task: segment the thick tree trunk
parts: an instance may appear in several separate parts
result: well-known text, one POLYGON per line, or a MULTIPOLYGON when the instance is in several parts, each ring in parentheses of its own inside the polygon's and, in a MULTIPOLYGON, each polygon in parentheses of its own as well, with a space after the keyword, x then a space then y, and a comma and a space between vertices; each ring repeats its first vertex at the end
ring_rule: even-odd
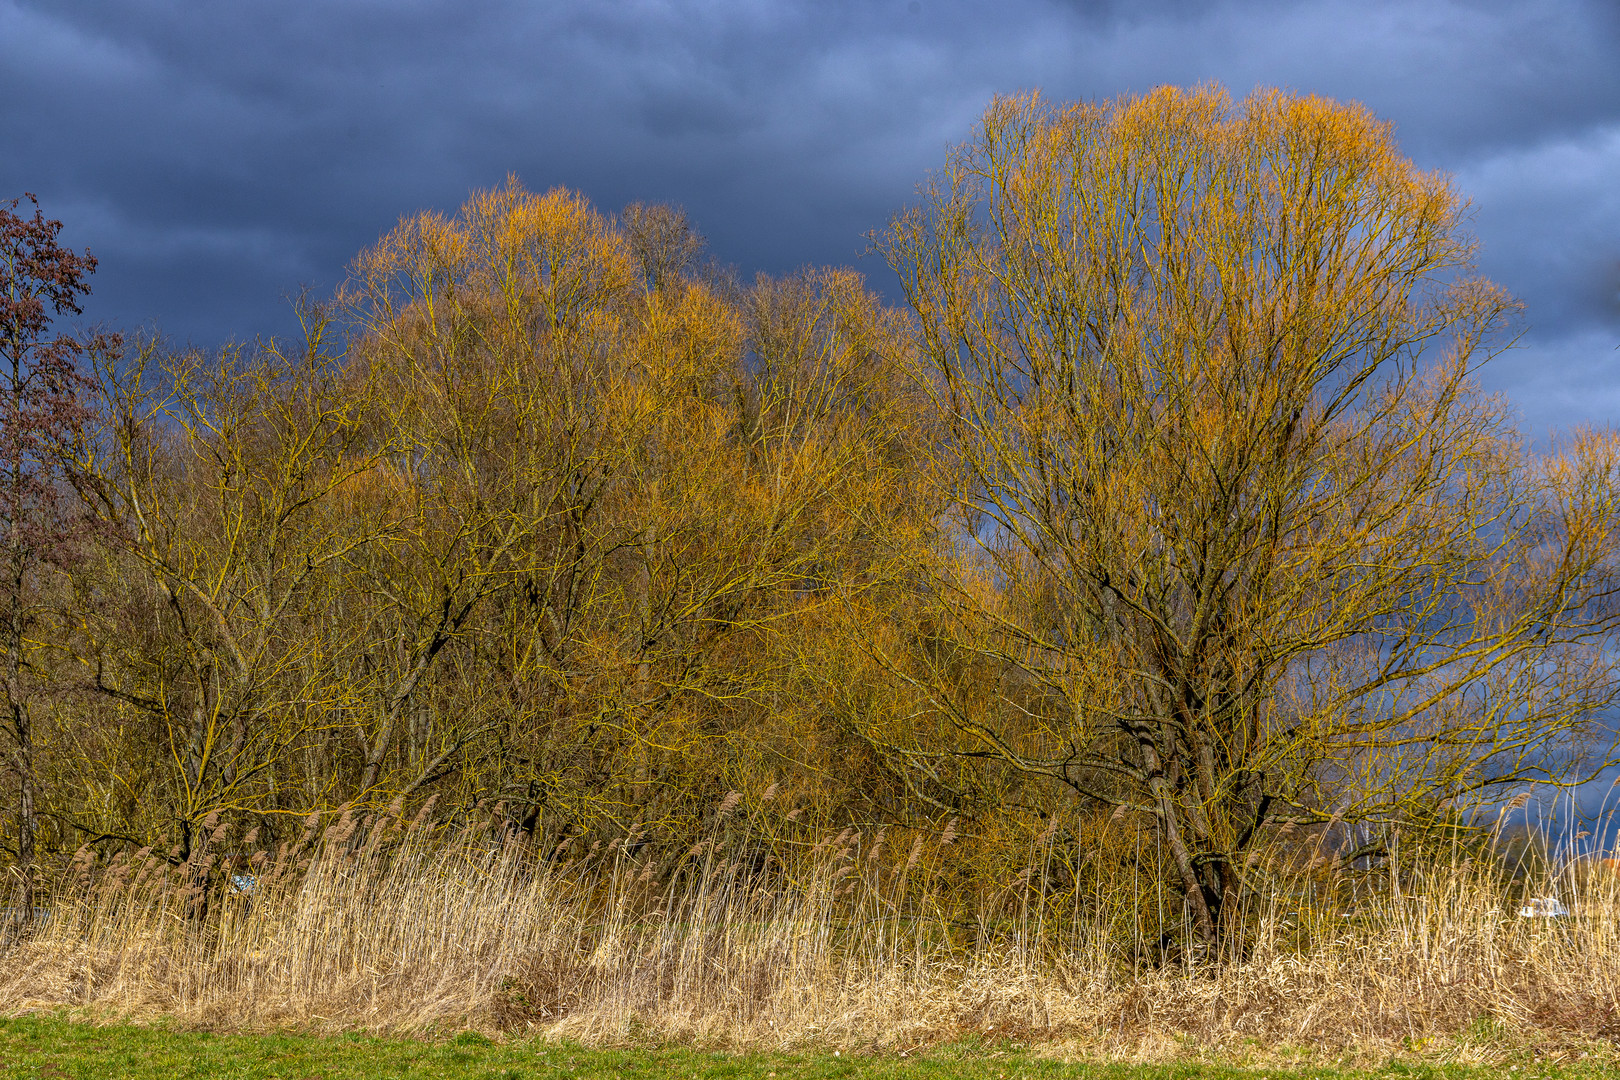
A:
POLYGON ((1155 801, 1155 811, 1162 824, 1165 838, 1186 896, 1198 935, 1204 944, 1212 948, 1219 943, 1219 899, 1211 897, 1204 887, 1182 833, 1181 822, 1175 806, 1173 788, 1164 774, 1160 755, 1150 739, 1142 739, 1139 744, 1149 777, 1148 785, 1155 801))

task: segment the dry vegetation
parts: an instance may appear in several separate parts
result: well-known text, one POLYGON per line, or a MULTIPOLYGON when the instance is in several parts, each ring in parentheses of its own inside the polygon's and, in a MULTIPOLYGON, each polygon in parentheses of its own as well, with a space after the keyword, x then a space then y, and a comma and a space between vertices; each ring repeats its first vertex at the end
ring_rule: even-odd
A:
POLYGON ((899 1051, 980 1034, 1042 1040, 1087 1052, 1147 1059, 1279 1047, 1491 1061, 1509 1047, 1580 1048, 1620 1037, 1620 878, 1611 871, 1509 874, 1500 859, 1467 857, 1460 846, 1362 872, 1279 872, 1280 890, 1245 910, 1249 944, 1242 958, 1208 958, 1182 948, 1183 928, 1161 949, 1151 932, 1173 913, 1128 888, 1086 897, 1054 888, 1053 866, 1073 857, 1050 834, 1029 847, 1026 872, 1000 891, 960 894, 953 869, 974 844, 973 837, 869 835, 847 830, 806 848, 762 838, 745 809, 724 807, 712 834, 660 875, 639 832, 594 850, 540 859, 493 818, 450 835, 424 821, 344 816, 278 850, 216 861, 215 850, 240 850, 224 825, 188 864, 143 851, 101 867, 87 853, 76 860, 47 920, 10 946, 0 1003, 7 1013, 76 1005, 97 1016, 171 1017, 191 1026, 256 1030, 286 1025, 412 1033, 473 1028, 552 1035, 596 1046, 670 1042, 761 1049, 814 1045, 899 1051), (1575 913, 1557 920, 1518 917, 1523 896, 1559 894, 1575 913), (252 893, 238 892, 220 871, 255 873, 252 893))

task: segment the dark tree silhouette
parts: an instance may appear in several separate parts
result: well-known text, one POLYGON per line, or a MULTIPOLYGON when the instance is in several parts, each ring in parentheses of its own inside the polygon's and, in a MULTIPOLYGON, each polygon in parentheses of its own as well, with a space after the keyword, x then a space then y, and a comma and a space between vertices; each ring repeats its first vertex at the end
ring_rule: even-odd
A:
POLYGON ((79 529, 62 486, 61 450, 81 433, 90 415, 86 402, 88 382, 80 367, 85 355, 119 346, 116 337, 52 334, 52 316, 81 313, 78 299, 90 291, 86 278, 95 271, 96 259, 61 246, 57 239, 62 222, 43 218, 33 194, 0 202, 0 675, 10 767, 17 784, 15 857, 21 872, 20 905, 25 916, 33 910, 40 793, 35 760, 35 718, 32 713, 40 685, 29 637, 43 615, 42 578, 72 561, 79 529), (24 200, 34 207, 31 218, 16 212, 24 200))

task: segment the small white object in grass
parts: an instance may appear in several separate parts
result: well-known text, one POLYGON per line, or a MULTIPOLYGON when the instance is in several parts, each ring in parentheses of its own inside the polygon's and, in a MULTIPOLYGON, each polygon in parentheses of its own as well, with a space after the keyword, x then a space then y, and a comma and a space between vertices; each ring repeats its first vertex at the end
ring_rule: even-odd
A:
POLYGON ((1555 897, 1534 897, 1529 899, 1519 912, 1520 917, 1561 917, 1569 915, 1569 909, 1555 897))
POLYGON ((837 1050, 834 1051, 834 1056, 836 1057, 840 1057, 841 1055, 841 1051, 837 1050))

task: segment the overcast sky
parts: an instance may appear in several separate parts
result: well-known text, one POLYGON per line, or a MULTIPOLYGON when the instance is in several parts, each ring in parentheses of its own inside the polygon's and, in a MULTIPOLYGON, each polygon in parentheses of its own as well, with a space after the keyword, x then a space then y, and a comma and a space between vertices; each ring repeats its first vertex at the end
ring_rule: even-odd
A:
MULTIPOLYGON (((1514 401, 1533 436, 1590 422, 1620 425, 1620 9, 1619 0, 1351 0, 1343 3, 1254 0, 928 0, 640 2, 633 0, 277 0, 276 4, 148 0, 0 0, 0 196, 34 191, 69 240, 102 260, 86 317, 205 344, 288 330, 287 296, 303 284, 330 290, 350 258, 406 214, 428 206, 453 211, 472 189, 497 185, 512 171, 531 189, 573 186, 609 213, 634 200, 684 203, 720 259, 751 273, 858 260, 868 232, 906 204, 951 143, 964 140, 992 94, 1037 89, 1058 100, 1108 97, 1168 83, 1224 82, 1237 96, 1264 84, 1358 100, 1394 123, 1402 146, 1422 167, 1447 170, 1473 202, 1483 270, 1527 303, 1523 346, 1492 364, 1486 381, 1514 401)), ((869 257, 856 264, 893 296, 886 269, 869 257)))

